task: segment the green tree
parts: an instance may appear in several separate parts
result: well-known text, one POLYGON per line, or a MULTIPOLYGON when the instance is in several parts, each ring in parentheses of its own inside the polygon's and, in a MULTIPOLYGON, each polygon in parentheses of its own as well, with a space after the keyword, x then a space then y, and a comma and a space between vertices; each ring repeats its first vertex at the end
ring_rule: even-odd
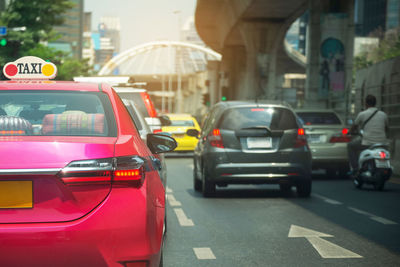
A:
POLYGON ((57 80, 71 80, 74 76, 90 74, 90 67, 87 60, 81 60, 73 59, 70 54, 45 46, 45 42, 57 40, 60 36, 52 27, 63 24, 64 20, 63 14, 75 5, 71 1, 65 0, 10 0, 10 1, 5 11, 0 14, 0 24, 7 26, 9 30, 7 36, 7 45, 0 48, 0 65, 4 65, 7 62, 13 61, 23 56, 36 56, 52 62, 57 65, 58 69, 57 80), (17 31, 12 29, 20 29, 17 31))
POLYGON ((63 15, 68 9, 72 8, 74 4, 67 0, 10 0, 10 1, 5 10, 0 14, 0 22, 4 25, 8 27, 7 41, 7 45, 0 50, 1 64, 14 60, 20 57, 28 51, 43 42, 50 41, 56 39, 57 35, 53 28, 53 26, 61 25, 64 21, 63 15), (19 29, 16 31, 13 29, 19 29))

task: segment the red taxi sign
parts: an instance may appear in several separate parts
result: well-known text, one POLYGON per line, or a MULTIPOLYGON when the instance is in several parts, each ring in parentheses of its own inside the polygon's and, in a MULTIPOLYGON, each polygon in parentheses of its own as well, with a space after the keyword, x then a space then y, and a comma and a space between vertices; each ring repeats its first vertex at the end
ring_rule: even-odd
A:
POLYGON ((46 80, 55 78, 57 73, 57 67, 53 63, 44 61, 44 60, 38 57, 31 56, 28 56, 17 59, 16 61, 7 63, 3 68, 3 72, 6 77, 13 80, 23 79, 26 80, 46 80))

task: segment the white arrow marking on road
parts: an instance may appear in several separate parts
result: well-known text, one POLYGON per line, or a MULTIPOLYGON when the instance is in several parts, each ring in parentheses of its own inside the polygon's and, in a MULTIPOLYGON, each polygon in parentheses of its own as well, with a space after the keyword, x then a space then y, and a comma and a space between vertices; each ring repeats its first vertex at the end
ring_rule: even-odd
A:
POLYGON ((173 192, 172 189, 170 189, 167 185, 166 192, 168 193, 172 193, 173 192))
POLYGON ((307 239, 318 252, 322 258, 362 258, 362 256, 339 246, 323 239, 320 237, 333 237, 332 235, 326 234, 302 227, 294 225, 291 226, 288 236, 290 238, 294 238, 303 237, 307 239))

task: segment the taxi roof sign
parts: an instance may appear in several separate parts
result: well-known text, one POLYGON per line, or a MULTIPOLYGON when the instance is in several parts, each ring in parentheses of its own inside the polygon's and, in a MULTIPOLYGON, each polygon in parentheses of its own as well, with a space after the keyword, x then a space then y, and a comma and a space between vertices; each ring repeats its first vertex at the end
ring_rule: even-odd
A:
POLYGON ((57 72, 57 68, 54 64, 50 62, 46 62, 46 61, 38 57, 32 56, 27 56, 18 59, 17 61, 7 63, 3 68, 3 72, 6 77, 13 80, 42 80, 55 79, 57 72))

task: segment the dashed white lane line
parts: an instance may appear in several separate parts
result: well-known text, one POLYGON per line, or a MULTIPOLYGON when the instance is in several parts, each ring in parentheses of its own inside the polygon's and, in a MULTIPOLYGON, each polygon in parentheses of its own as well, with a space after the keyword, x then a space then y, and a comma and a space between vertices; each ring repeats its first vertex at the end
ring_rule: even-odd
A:
POLYGON ((180 225, 183 226, 194 226, 194 224, 192 220, 187 218, 187 217, 184 212, 183 209, 179 208, 174 208, 174 212, 175 212, 178 219, 180 225))
POLYGON ((166 191, 168 193, 172 193, 173 192, 172 189, 167 186, 166 191))
POLYGON ((383 217, 374 216, 369 218, 371 219, 386 225, 396 225, 397 223, 393 221, 383 218, 383 217))
POLYGON ((214 254, 210 248, 206 247, 204 248, 193 248, 195 254, 198 260, 211 260, 216 259, 216 258, 214 254))
POLYGON ((353 207, 347 207, 351 210, 355 212, 366 216, 373 220, 386 225, 396 225, 397 223, 393 221, 386 219, 385 218, 374 215, 365 211, 363 211, 353 207))
POLYGON ((181 202, 176 200, 174 196, 171 194, 167 194, 167 198, 170 206, 181 206, 181 202))
POLYGON ((324 202, 334 205, 341 205, 344 203, 328 198, 318 194, 313 193, 312 195, 318 198, 323 200, 324 202))

